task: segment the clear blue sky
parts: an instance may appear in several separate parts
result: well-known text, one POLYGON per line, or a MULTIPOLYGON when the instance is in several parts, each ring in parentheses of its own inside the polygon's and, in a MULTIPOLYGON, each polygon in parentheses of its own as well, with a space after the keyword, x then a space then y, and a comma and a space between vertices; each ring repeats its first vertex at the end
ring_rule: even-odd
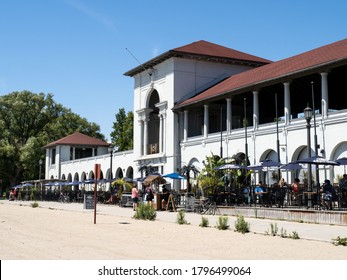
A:
POLYGON ((122 74, 137 66, 138 62, 127 52, 126 47, 142 63, 168 50, 200 40, 208 41, 275 61, 343 39, 347 37, 347 0, 314 0, 310 1, 296 0, 285 1, 229 0, 210 1, 197 0, 53 0, 0 0, 0 96, 15 91, 27 90, 37 93, 52 93, 55 100, 87 120, 99 124, 102 132, 109 141, 116 112, 123 107, 127 111, 133 111, 133 79, 122 74))

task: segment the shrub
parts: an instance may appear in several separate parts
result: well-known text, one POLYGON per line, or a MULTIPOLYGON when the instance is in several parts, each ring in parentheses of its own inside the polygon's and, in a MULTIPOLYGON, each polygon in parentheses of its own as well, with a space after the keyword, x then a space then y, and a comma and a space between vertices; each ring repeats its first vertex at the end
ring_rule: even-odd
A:
POLYGON ((133 218, 137 219, 146 220, 155 220, 157 214, 154 208, 144 203, 140 203, 133 217, 133 218))
POLYGON ((332 243, 336 246, 340 245, 345 246, 347 246, 347 237, 342 238, 339 236, 336 238, 332 239, 332 243))
POLYGON ((280 237, 285 238, 289 237, 288 236, 287 233, 285 229, 281 228, 281 232, 280 237))
POLYGON ((184 224, 188 224, 188 223, 185 219, 185 212, 182 208, 181 211, 180 209, 177 215, 177 223, 181 225, 184 224))
POLYGON ((220 216, 218 219, 216 226, 219 230, 225 230, 229 228, 228 221, 228 217, 226 216, 220 216))
POLYGON ((289 235, 290 238, 295 239, 300 239, 299 234, 295 231, 293 231, 291 235, 289 235))
POLYGON ((270 223, 270 234, 267 230, 266 234, 273 236, 277 236, 278 228, 276 223, 274 224, 270 223))
POLYGON ((33 202, 33 204, 32 202, 30 206, 34 208, 38 207, 39 206, 38 202, 33 202))
POLYGON ((209 226, 209 222, 208 218, 204 217, 202 217, 201 223, 198 225, 201 227, 208 227, 209 226))
POLYGON ((245 221, 243 216, 238 216, 236 221, 235 222, 235 231, 240 232, 243 234, 249 232, 250 230, 250 224, 245 221))

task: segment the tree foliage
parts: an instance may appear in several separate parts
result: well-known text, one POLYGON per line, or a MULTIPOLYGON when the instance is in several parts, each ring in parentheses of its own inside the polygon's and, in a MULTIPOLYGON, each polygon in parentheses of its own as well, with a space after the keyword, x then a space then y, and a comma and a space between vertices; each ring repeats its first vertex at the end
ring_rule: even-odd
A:
POLYGON ((46 144, 59 139, 77 131, 85 134, 94 137, 104 140, 105 137, 100 133, 100 127, 94 123, 90 123, 85 119, 71 112, 71 110, 64 107, 53 100, 53 95, 41 93, 36 94, 26 90, 21 92, 14 92, 0 97, 0 177, 8 184, 12 186, 24 180, 37 179, 39 170, 39 160, 45 160, 45 151, 41 148, 46 144))
POLYGON ((113 124, 113 131, 111 134, 111 140, 114 145, 118 148, 118 151, 122 151, 129 150, 133 149, 133 112, 129 111, 130 112, 126 113, 124 108, 121 108, 115 116, 116 120, 113 124))
POLYGON ((212 194, 216 192, 218 188, 219 187, 223 186, 222 175, 222 171, 215 169, 219 166, 225 163, 225 160, 217 155, 211 154, 211 156, 206 156, 204 163, 204 166, 198 178, 199 184, 199 186, 203 188, 206 195, 207 194, 212 194))
POLYGON ((194 179, 200 173, 199 169, 196 167, 191 163, 187 165, 185 165, 183 166, 180 171, 180 174, 186 176, 187 187, 187 191, 190 192, 191 192, 192 189, 190 181, 191 175, 193 175, 194 179))

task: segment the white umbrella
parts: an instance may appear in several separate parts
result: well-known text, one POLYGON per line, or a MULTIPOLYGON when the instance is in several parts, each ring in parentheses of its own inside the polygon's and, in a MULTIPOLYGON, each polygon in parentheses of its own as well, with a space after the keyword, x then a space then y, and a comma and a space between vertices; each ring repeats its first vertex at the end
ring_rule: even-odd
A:
POLYGON ((215 168, 217 170, 225 170, 240 169, 244 169, 247 167, 242 165, 236 164, 224 164, 215 168))
POLYGON ((312 156, 314 157, 306 158, 301 160, 297 160, 296 163, 312 164, 319 165, 331 165, 333 166, 340 165, 340 163, 326 159, 320 156, 312 156))
POLYGON ((343 157, 342 158, 338 158, 338 159, 334 161, 338 163, 339 163, 339 164, 344 166, 344 174, 346 174, 347 157, 343 157))
MULTIPOLYGON (((258 163, 254 165, 247 166, 246 169, 255 170, 263 171, 267 172, 275 167, 276 167, 277 170, 281 164, 281 163, 269 159, 263 160, 258 163)), ((269 187, 269 176, 267 176, 268 178, 267 183, 269 187)))

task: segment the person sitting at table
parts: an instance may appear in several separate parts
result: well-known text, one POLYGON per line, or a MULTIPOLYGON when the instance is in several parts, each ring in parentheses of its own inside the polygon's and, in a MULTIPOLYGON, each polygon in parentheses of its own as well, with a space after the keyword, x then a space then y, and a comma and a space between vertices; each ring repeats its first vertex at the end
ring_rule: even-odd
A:
POLYGON ((332 201, 333 191, 333 187, 330 182, 330 180, 326 179, 320 190, 321 194, 321 205, 327 209, 331 210, 332 208, 332 201))
POLYGON ((266 189, 263 185, 262 181, 259 181, 258 185, 257 186, 254 191, 254 193, 256 197, 255 203, 257 203, 257 202, 263 205, 263 206, 267 206, 267 193, 266 189))
POLYGON ((347 207, 347 174, 343 174, 343 176, 339 181, 339 185, 341 193, 341 206, 343 207, 347 207))
MULTIPOLYGON (((274 183, 272 189, 272 198, 274 202, 277 206, 278 208, 283 207, 284 200, 285 194, 285 189, 283 184, 281 184, 281 180, 280 179, 280 184, 274 183)), ((284 180, 283 181, 284 183, 284 180)))
POLYGON ((295 178, 293 183, 291 185, 292 198, 295 202, 296 201, 298 200, 299 190, 299 186, 300 180, 299 178, 295 178))

